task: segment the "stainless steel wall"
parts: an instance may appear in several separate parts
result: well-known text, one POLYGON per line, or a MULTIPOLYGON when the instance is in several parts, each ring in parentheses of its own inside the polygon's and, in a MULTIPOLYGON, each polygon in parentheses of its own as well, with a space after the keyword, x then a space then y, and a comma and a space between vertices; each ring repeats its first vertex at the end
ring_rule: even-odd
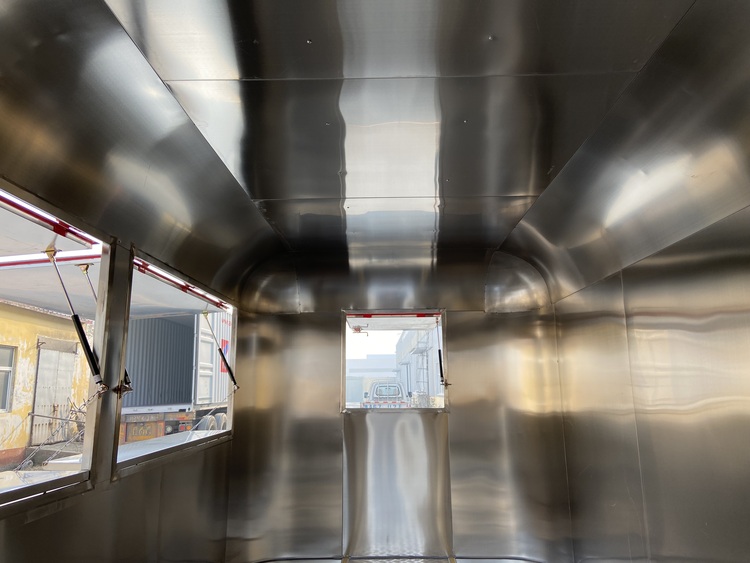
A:
POLYGON ((648 550, 627 335, 621 276, 617 274, 555 304, 558 333, 559 366, 563 397, 565 428, 565 443, 568 467, 573 542, 576 560, 647 560, 648 550))
POLYGON ((46 506, 0 521, 0 560, 14 563, 52 561, 63 563, 94 563, 163 561, 198 562, 223 562, 225 549, 227 466, 230 446, 225 443, 124 478, 109 488, 103 487, 87 494, 46 506))
POLYGON ((567 561, 571 559, 569 512, 562 428, 560 389, 556 361, 554 324, 551 309, 532 312, 496 315, 474 312, 448 313, 446 321, 446 362, 448 370, 450 411, 449 418, 452 511, 454 551, 457 557, 497 558, 521 558, 532 561, 567 561))
MULTIPOLYGON (((481 312, 446 312, 446 365, 449 382, 449 413, 341 413, 341 311, 290 315, 242 314, 239 323, 237 372, 241 374, 243 387, 235 399, 235 433, 230 473, 228 561, 243 562, 292 557, 391 556, 523 557, 536 561, 570 560, 571 555, 568 499, 563 445, 560 386, 557 372, 554 321, 550 308, 538 311, 500 315, 481 312)), ((353 288, 345 289, 341 295, 352 295, 353 288)))
POLYGON ((451 553, 451 531, 448 448, 448 415, 444 413, 416 412, 354 412, 343 414, 344 432, 344 541, 345 555, 352 557, 448 557, 451 553))
POLYGON ((744 210, 624 271, 625 307, 648 529, 653 560, 667 561, 684 560, 745 561, 750 551, 750 535, 746 534, 750 513, 750 481, 746 478, 750 460, 750 379, 747 368, 750 363, 750 259, 750 210, 744 210))
POLYGON ((334 557, 342 553, 343 472, 343 433, 339 409, 341 393, 341 314, 315 313, 303 315, 260 315, 242 314, 238 323, 237 372, 241 389, 234 397, 234 436, 230 469, 229 513, 227 561, 238 562, 296 557, 301 558, 334 557))
POLYGON ((576 560, 745 561, 750 550, 750 537, 745 533, 750 516, 750 486, 746 475, 750 460, 747 431, 750 426, 750 382, 746 367, 750 361, 750 295, 746 289, 750 284, 750 210, 743 210, 599 283, 561 301, 556 304, 573 527, 576 560))

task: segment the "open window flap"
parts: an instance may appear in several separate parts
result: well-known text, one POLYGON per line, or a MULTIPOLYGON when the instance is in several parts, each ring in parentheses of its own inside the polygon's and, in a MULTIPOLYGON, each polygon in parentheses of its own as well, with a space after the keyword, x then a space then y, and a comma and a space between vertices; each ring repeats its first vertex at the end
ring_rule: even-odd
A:
POLYGON ((346 318, 348 326, 353 330, 358 330, 357 326, 363 331, 390 330, 425 330, 434 329, 440 321, 440 313, 420 313, 418 314, 347 314, 346 318))
POLYGON ((131 297, 131 308, 130 313, 132 318, 146 318, 200 313, 205 310, 211 313, 221 311, 218 307, 195 296, 191 295, 146 274, 135 271, 133 275, 133 289, 131 297))

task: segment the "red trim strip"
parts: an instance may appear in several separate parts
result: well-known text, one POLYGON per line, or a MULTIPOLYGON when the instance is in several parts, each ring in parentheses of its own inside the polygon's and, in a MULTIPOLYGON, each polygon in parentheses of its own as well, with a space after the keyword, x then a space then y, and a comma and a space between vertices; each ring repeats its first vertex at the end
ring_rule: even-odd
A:
POLYGON ((143 260, 136 257, 134 260, 134 266, 139 272, 150 275, 169 285, 184 292, 207 302, 221 309, 228 310, 229 306, 228 303, 214 297, 206 292, 163 271, 143 260))
POLYGON ((47 213, 42 211, 18 198, 12 197, 4 192, 0 191, 0 203, 17 213, 45 226, 46 226, 59 235, 91 245, 101 244, 99 240, 63 221, 47 213))
POLYGON ((385 317, 402 317, 425 318, 433 318, 442 316, 440 312, 436 312, 434 313, 373 313, 351 314, 347 313, 347 317, 352 318, 362 318, 385 317))

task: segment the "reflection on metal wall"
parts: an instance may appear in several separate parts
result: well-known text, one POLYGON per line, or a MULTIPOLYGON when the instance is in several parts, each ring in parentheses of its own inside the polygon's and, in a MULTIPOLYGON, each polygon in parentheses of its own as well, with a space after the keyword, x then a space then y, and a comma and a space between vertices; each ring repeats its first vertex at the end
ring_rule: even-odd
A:
POLYGON ((553 301, 600 280, 750 204, 750 174, 748 170, 744 117, 750 113, 750 85, 745 74, 750 48, 745 29, 735 23, 750 18, 750 4, 743 1, 700 1, 690 10, 614 106, 597 131, 589 138, 545 191, 510 236, 502 249, 525 259, 540 270, 548 282, 553 301))
POLYGON ((446 362, 449 367, 450 439, 451 490, 455 555, 459 557, 523 557, 535 561, 563 561, 572 558, 569 539, 569 512, 562 430, 560 389, 556 361, 554 325, 550 309, 528 313, 489 315, 482 313, 448 313, 446 319, 446 362))
POLYGON ((291 261, 286 258, 254 273, 242 293, 242 302, 247 310, 272 313, 325 312, 338 313, 342 310, 398 310, 421 309, 484 310, 486 267, 483 251, 468 254, 475 260, 467 260, 467 253, 447 253, 439 257, 434 269, 419 267, 381 268, 358 272, 350 270, 346 264, 327 256, 316 255, 291 261))
POLYGON ((227 561, 240 562, 289 557, 328 557, 340 555, 342 551, 342 485, 343 441, 340 413, 342 372, 341 357, 341 314, 317 314, 277 316, 243 314, 240 318, 237 339, 237 371, 241 388, 234 398, 234 435, 230 481, 227 561))
POLYGON ((565 424, 565 444, 568 469, 573 541, 576 560, 646 560, 648 553, 636 430, 621 279, 619 274, 555 303, 558 337, 558 349, 565 424))
POLYGON ((565 441, 568 461, 575 559, 744 562, 750 549, 746 527, 750 516, 747 471, 750 461, 747 429, 750 424, 750 380, 747 376, 750 334, 750 259, 750 209, 745 209, 593 286, 557 302, 558 344, 566 426, 565 441))
POLYGON ((489 313, 501 313, 518 312, 545 308, 551 305, 547 284, 537 270, 522 259, 500 252, 494 252, 488 269, 485 287, 485 311, 489 313))
POLYGON ((747 526, 750 518, 750 483, 747 477, 750 464, 750 379, 748 375, 750 331, 750 210, 745 210, 726 219, 623 272, 630 356, 651 551, 654 560, 746 561, 750 548, 747 526))
POLYGON ((96 0, 63 0, 52 3, 32 1, 3 1, 0 16, 0 70, 4 82, 0 95, 0 168, 3 180, 8 180, 101 231, 154 256, 225 295, 232 296, 243 273, 281 248, 277 238, 246 194, 104 3, 96 0))
POLYGON ((344 414, 345 461, 344 466, 344 539, 345 555, 353 557, 387 556, 416 557, 445 557, 451 554, 451 529, 448 460, 448 415, 444 413, 412 412, 355 412, 344 414))
POLYGON ((126 561, 194 561, 223 563, 225 549, 227 464, 230 445, 224 444, 169 462, 164 465, 123 478, 114 488, 91 492, 56 506, 46 507, 0 521, 0 560, 6 562, 54 561, 61 563, 110 563, 126 561))

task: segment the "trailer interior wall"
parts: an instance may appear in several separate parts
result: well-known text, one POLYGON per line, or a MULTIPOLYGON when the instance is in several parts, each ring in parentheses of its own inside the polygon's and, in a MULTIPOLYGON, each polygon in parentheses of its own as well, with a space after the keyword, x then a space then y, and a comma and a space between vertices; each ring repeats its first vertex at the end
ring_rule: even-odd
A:
MULTIPOLYGON (((237 2, 171 2, 1 0, 0 186, 127 250, 131 245, 196 283, 240 304, 237 411, 231 457, 226 444, 190 452, 114 482, 101 473, 94 490, 1 521, 0 559, 79 561, 156 560, 223 560, 235 561, 375 555, 384 533, 389 555, 558 561, 631 560, 740 562, 747 558, 750 487, 744 474, 748 465, 748 270, 750 183, 748 160, 748 2, 738 0, 560 1, 550 13, 545 2, 472 2, 470 15, 458 1, 409 3, 424 17, 376 20, 363 2, 255 2, 246 14, 237 2), (340 414, 342 309, 444 308, 450 413, 340 414), (417 122, 429 135, 432 158, 412 185, 430 188, 429 197, 410 198, 368 183, 372 151, 347 150, 342 137, 374 124, 346 111, 358 106, 383 110, 372 122, 417 122), (415 498, 384 497, 370 484, 400 482, 415 498), (210 25, 205 34, 192 34, 196 21, 210 25)), ((128 323, 117 316, 107 347, 120 357, 128 323)), ((114 441, 114 415, 100 432, 114 441)))
POLYGON ((166 463, 121 479, 109 486, 101 485, 89 493, 80 494, 0 520, 0 561, 15 562, 58 561, 62 563, 104 563, 128 561, 223 561, 225 552, 227 497, 227 467, 230 445, 225 443, 201 451, 178 455, 166 463))
POLYGON ((750 494, 746 474, 750 458, 747 434, 750 423, 750 380, 746 372, 750 357, 750 267, 750 210, 746 209, 556 304, 562 386, 565 409, 565 429, 576 559, 619 559, 741 561, 750 550, 750 540, 745 532, 750 494))
POLYGON ((497 255, 491 275, 479 264, 448 260, 430 276, 419 270, 370 272, 365 286, 348 269, 322 259, 279 267, 260 280, 251 280, 244 294, 245 301, 265 311, 239 317, 238 370, 251 377, 251 388, 236 397, 233 450, 230 473, 228 561, 245 562, 291 558, 388 557, 491 558, 524 557, 545 562, 571 559, 570 528, 554 319, 551 304, 537 310, 500 313, 485 312, 486 303, 494 310, 524 309, 531 296, 539 301, 541 277, 532 277, 511 257, 497 255), (401 309, 411 300, 421 308, 445 308, 445 358, 449 389, 449 412, 341 412, 343 323, 342 307, 357 309, 401 309), (507 291, 503 300, 493 301, 499 282, 507 291), (520 304, 508 297, 517 294, 520 304))

